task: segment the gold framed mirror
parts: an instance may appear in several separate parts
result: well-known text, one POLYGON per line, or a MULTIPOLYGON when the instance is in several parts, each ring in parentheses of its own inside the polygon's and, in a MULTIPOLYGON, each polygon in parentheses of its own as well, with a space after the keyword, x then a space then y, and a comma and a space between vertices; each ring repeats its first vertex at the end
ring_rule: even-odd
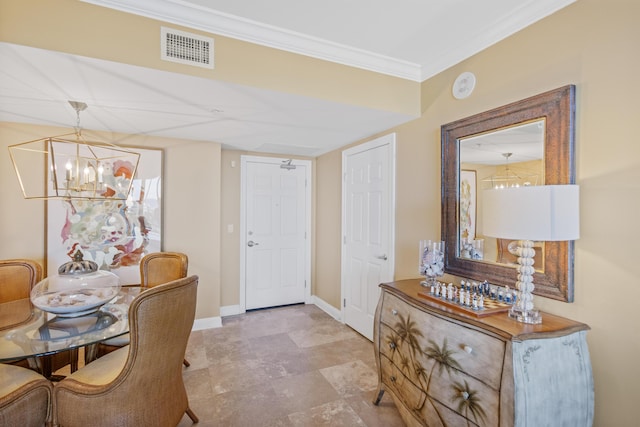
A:
MULTIPOLYGON (((507 260, 500 260, 497 255, 508 242, 499 242, 494 239, 484 239, 481 224, 475 224, 475 218, 481 218, 477 211, 482 208, 481 196, 483 184, 498 185, 503 181, 511 184, 515 176, 521 178, 517 185, 575 184, 575 85, 568 85, 557 89, 443 125, 441 129, 442 159, 442 194, 442 240, 446 241, 445 272, 456 276, 503 286, 513 286, 516 281, 515 264, 507 260), (468 152, 476 150, 501 162, 490 166, 493 175, 487 175, 487 169, 479 167, 483 162, 468 152), (468 252, 471 242, 483 240, 482 254, 468 252), (519 146, 517 133, 529 133, 519 146), (490 143, 500 137, 510 145, 490 143), (525 173, 515 172, 515 168, 526 164, 525 173), (470 215, 470 196, 473 209, 470 215), (534 143, 536 138, 540 141, 537 147, 534 143), (532 147, 523 147, 531 142, 532 147)), ((536 257, 541 260, 534 275, 535 290, 534 294, 567 302, 573 302, 573 268, 574 248, 571 242, 540 242, 536 257)))

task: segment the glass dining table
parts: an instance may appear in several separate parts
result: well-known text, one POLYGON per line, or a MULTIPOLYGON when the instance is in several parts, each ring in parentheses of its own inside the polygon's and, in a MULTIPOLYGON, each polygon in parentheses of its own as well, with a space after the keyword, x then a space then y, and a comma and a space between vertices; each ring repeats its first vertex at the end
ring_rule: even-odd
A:
MULTIPOLYGON (((84 347, 90 352, 95 348, 94 344, 125 334, 129 331, 128 310, 131 303, 144 289, 139 286, 123 286, 116 297, 94 312, 74 317, 65 317, 44 311, 34 306, 29 298, 0 303, 0 362, 8 362, 28 358, 36 358, 68 350, 74 350, 84 347)), ((50 377, 52 372, 47 372, 46 363, 42 375, 50 377)), ((85 353, 85 360, 90 361, 93 357, 85 353)))

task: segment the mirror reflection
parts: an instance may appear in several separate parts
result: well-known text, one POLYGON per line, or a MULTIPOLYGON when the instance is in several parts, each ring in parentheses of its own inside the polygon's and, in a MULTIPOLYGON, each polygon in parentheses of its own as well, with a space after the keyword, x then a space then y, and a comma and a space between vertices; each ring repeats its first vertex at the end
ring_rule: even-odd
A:
MULTIPOLYGON (((486 189, 538 185, 544 185, 544 163, 545 119, 536 120, 477 135, 470 135, 459 140, 460 176, 460 195, 458 249, 457 257, 516 266, 516 258, 508 250, 509 241, 484 236, 481 222, 476 221, 482 217, 482 190, 486 189)), ((536 270, 543 270, 544 256, 537 256, 536 270)), ((542 255, 543 243, 538 243, 535 252, 542 255)))
MULTIPOLYGON (((442 161, 442 184, 441 189, 442 211, 442 240, 447 242, 445 250, 445 273, 482 282, 486 280, 494 285, 511 286, 518 278, 507 248, 509 243, 485 237, 476 219, 482 218, 482 190, 491 186, 568 184, 575 183, 574 141, 575 86, 568 85, 448 123, 441 126, 442 161)), ((573 241, 541 242, 536 252, 535 294, 567 302, 573 301, 573 241)))

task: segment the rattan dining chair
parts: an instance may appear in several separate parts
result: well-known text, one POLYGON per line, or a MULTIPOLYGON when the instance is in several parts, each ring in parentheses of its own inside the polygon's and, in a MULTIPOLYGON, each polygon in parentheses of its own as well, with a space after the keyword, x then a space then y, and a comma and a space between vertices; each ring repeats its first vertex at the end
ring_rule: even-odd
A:
MULTIPOLYGON (((20 299, 29 298, 31 290, 42 278, 42 267, 38 262, 28 259, 8 259, 6 260, 0 260, 0 303, 8 302, 20 299)), ((74 349, 50 355, 42 356, 36 359, 34 358, 25 359, 14 362, 12 364, 38 370, 47 377, 57 370, 69 364, 72 372, 76 370, 78 366, 78 350, 74 349)))
MULTIPOLYGON (((140 283, 143 288, 151 288, 161 284, 181 278, 186 278, 188 269, 188 258, 186 254, 177 252, 158 252, 148 254, 141 259, 140 266, 140 283)), ((129 343, 129 337, 128 334, 98 344, 97 353, 98 358, 129 343)), ((182 363, 187 367, 191 365, 185 357, 182 363)))
POLYGON ((8 302, 25 298, 29 298, 31 290, 42 278, 42 268, 38 262, 28 259, 8 259, 6 260, 0 260, 0 302, 8 302))
POLYGON ((53 424, 66 427, 83 426, 133 426, 176 427, 186 413, 195 424, 199 420, 190 408, 184 383, 181 364, 195 317, 198 277, 194 275, 154 287, 138 295, 129 307, 130 345, 112 352, 83 367, 57 384, 54 389, 53 424))
POLYGON ((145 255, 140 263, 140 272, 141 286, 149 288, 180 278, 186 277, 188 270, 188 258, 186 254, 177 252, 158 252, 145 255))
POLYGON ((29 369, 7 364, 0 364, 0 426, 41 427, 51 422, 51 415, 53 387, 51 382, 41 375, 29 369))

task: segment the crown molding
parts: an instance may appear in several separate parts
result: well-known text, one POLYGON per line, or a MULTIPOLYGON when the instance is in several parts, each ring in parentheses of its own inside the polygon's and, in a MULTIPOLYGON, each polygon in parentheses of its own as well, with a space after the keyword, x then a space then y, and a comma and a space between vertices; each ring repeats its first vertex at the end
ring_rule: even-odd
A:
POLYGON ((543 18, 573 3, 578 0, 521 0, 515 8, 505 9, 503 14, 496 14, 494 19, 481 25, 473 36, 467 37, 456 46, 451 46, 451 40, 447 43, 441 43, 424 50, 426 57, 417 63, 386 56, 258 22, 218 11, 184 0, 80 0, 84 2, 195 29, 281 50, 413 81, 421 82, 470 57, 543 18))
POLYGON ((463 44, 456 46, 448 46, 440 52, 430 52, 429 56, 423 63, 422 71, 419 81, 424 81, 450 67, 457 64, 523 29, 577 1, 578 0, 529 0, 520 3, 519 7, 479 28, 474 35, 467 37, 463 44))
POLYGON ((195 29, 294 53, 413 81, 420 82, 422 74, 421 65, 401 60, 317 38, 224 13, 180 0, 80 0, 88 3, 195 29))

